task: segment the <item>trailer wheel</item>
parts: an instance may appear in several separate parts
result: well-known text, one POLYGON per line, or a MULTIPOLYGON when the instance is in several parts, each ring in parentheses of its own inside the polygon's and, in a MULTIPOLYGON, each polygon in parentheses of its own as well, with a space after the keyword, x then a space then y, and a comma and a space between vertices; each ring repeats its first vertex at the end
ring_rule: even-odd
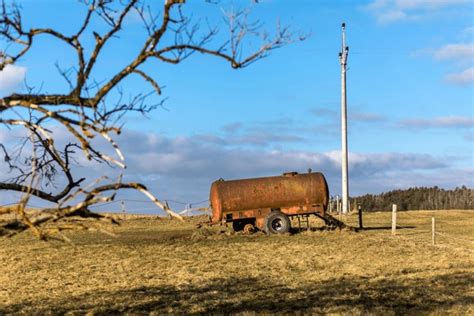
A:
POLYGON ((244 233, 250 233, 254 227, 255 225, 255 220, 253 219, 240 219, 242 220, 237 220, 232 222, 232 226, 235 232, 244 231, 244 233))
POLYGON ((264 229, 265 233, 270 234, 281 234, 289 232, 290 228, 291 227, 289 218, 283 213, 278 211, 274 211, 269 213, 265 219, 264 229))
POLYGON ((243 233, 246 234, 253 234, 251 233, 255 232, 255 228, 253 224, 249 223, 245 225, 243 229, 243 233))

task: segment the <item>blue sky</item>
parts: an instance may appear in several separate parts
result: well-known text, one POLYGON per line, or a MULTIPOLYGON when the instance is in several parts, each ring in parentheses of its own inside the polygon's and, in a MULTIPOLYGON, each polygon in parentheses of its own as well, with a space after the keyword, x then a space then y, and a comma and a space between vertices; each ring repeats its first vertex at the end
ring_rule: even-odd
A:
MULTIPOLYGON (((307 40, 284 47, 245 69, 235 70, 223 61, 207 56, 195 55, 178 66, 150 62, 145 68, 164 88, 165 104, 146 119, 133 115, 126 118, 125 133, 119 139, 127 157, 126 179, 145 182, 159 198, 188 202, 206 200, 211 181, 221 177, 225 179, 279 174, 286 171, 321 170, 326 174, 332 195, 340 193, 340 68, 338 58, 341 22, 346 21, 349 52, 348 91, 350 169, 350 194, 355 195, 418 186, 438 186, 448 188, 463 185, 473 186, 474 166, 473 138, 474 80, 474 4, 470 0, 417 0, 317 1, 263 0, 253 7, 252 16, 265 22, 265 28, 272 32, 278 18, 298 31, 310 35, 307 40)), ((13 68, 0 72, 0 96, 21 90, 23 74, 30 85, 42 86, 45 92, 63 91, 67 87, 55 71, 54 62, 66 67, 75 64, 74 56, 68 49, 45 38, 13 68)), ((66 31, 76 29, 84 9, 74 1, 58 0, 23 0, 24 19, 33 25, 54 27, 66 31)), ((114 70, 128 62, 143 40, 143 32, 137 19, 130 18, 122 35, 109 46, 94 76, 100 80, 109 78, 114 70)), ((196 17, 218 21, 222 8, 249 6, 253 1, 242 0, 213 5, 190 0, 183 9, 196 17)), ((124 90, 131 94, 152 90, 137 78, 122 83, 124 90)), ((7 141, 8 131, 0 128, 0 140, 7 141)))

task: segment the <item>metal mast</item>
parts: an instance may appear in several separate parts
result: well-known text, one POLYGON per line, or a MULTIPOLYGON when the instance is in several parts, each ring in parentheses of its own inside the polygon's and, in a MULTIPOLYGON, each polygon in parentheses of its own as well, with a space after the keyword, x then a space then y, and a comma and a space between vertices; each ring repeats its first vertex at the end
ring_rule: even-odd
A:
POLYGON ((345 43, 345 23, 342 23, 342 42, 341 51, 339 54, 339 58, 341 66, 341 124, 342 146, 342 167, 342 213, 347 215, 348 211, 348 198, 349 194, 348 171, 348 154, 347 131, 347 104, 346 81, 346 70, 349 48, 345 43))

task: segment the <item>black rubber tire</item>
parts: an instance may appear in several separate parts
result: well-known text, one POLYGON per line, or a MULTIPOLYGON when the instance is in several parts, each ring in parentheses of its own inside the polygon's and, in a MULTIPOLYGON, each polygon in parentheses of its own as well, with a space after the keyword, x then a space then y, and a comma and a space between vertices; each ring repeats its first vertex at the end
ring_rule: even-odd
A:
POLYGON ((287 233, 290 231, 291 225, 289 218, 283 213, 279 211, 274 211, 269 213, 265 219, 264 228, 265 233, 268 234, 280 234, 287 233))

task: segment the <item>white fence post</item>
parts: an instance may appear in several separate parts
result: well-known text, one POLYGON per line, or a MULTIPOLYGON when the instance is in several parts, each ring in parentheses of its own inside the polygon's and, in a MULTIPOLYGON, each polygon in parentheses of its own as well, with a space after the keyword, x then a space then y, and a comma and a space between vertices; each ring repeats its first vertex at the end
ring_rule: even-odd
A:
POLYGON ((396 233, 396 229, 397 213, 397 206, 396 204, 392 204, 392 235, 395 235, 396 233))

